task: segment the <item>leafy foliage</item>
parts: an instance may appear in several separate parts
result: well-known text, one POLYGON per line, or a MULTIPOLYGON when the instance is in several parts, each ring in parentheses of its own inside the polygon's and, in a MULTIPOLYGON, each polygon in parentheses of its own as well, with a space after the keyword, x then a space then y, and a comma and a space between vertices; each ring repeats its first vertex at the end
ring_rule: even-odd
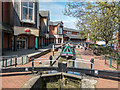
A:
POLYGON ((120 10, 120 5, 119 7, 120 2, 70 2, 66 4, 65 13, 65 15, 70 16, 72 16, 78 18, 77 26, 77 28, 78 26, 81 31, 79 32, 83 34, 84 31, 84 36, 89 33, 90 35, 90 39, 95 42, 98 40, 104 40, 108 45, 109 41, 113 40, 113 36, 114 32, 116 32, 120 31, 120 26, 119 28, 120 24, 119 26, 120 18, 119 12, 120 10))

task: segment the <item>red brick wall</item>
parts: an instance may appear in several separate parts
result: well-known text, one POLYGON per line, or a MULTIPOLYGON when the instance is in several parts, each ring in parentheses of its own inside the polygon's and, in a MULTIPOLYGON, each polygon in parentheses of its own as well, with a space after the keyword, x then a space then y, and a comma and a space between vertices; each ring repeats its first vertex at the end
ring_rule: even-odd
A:
POLYGON ((51 24, 49 27, 49 33, 50 35, 54 35, 54 28, 51 24))
MULTIPOLYGON (((72 34, 76 35, 80 34, 77 32, 73 32, 72 30, 72 34)), ((67 31, 63 30, 63 34, 67 34, 67 31)), ((70 32, 69 30, 68 32, 70 32)))
POLYGON ((63 30, 63 34, 68 34, 66 33, 68 32, 63 30))
POLYGON ((2 2, 0 0, 0 24, 2 21, 2 2))
POLYGON ((3 48, 8 49, 12 48, 12 35, 8 34, 9 33, 4 33, 3 36, 3 48), (9 46, 8 44, 9 42, 9 46), (9 41, 8 42, 8 40, 9 40, 9 41))
POLYGON ((9 24, 10 24, 10 2, 3 2, 3 22, 9 24))
POLYGON ((72 34, 77 35, 77 32, 72 32, 72 34))
POLYGON ((41 45, 41 37, 39 37, 39 48, 41 45))
POLYGON ((64 37, 64 41, 68 41, 69 38, 68 37, 64 37))
POLYGON ((31 48, 33 48, 35 45, 35 36, 30 36, 28 40, 29 44, 28 42, 28 47, 31 48))

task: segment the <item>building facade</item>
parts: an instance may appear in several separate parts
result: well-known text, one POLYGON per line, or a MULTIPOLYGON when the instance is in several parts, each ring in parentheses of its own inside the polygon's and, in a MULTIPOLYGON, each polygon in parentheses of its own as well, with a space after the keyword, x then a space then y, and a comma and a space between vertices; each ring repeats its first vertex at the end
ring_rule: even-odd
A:
POLYGON ((32 2, 32 0, 29 2, 21 2, 23 1, 17 2, 13 2, 15 1, 9 2, 2 2, 2 15, 3 13, 2 22, 2 47, 3 53, 7 50, 11 50, 16 51, 20 49, 29 49, 33 48, 38 49, 38 45, 39 29, 39 20, 38 22, 39 16, 39 3, 37 2, 32 2))
POLYGON ((87 39, 82 39, 80 38, 81 36, 78 30, 73 29, 64 27, 63 30, 63 34, 64 42, 69 42, 67 41, 76 43, 83 42, 87 39))
POLYGON ((63 43, 63 22, 61 21, 54 22, 50 21, 49 24, 49 40, 50 44, 59 44, 63 43))
POLYGON ((49 24, 50 16, 49 11, 40 11, 39 14, 39 34, 40 32, 39 39, 39 47, 48 46, 49 44, 49 24))

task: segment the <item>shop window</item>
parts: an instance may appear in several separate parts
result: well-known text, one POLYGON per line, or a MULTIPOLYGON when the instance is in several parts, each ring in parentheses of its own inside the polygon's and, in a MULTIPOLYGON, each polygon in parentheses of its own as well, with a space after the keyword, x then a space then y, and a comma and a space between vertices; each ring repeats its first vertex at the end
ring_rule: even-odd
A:
POLYGON ((25 22, 34 22, 34 3, 32 2, 22 2, 22 20, 25 22))

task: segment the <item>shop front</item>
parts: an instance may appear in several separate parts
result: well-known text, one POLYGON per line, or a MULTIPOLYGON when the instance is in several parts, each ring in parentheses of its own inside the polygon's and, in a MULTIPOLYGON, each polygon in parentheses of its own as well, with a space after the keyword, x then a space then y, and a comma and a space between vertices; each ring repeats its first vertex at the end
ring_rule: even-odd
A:
POLYGON ((17 49, 28 49, 28 37, 24 36, 18 36, 17 39, 17 49))
POLYGON ((22 49, 34 49, 32 48, 38 49, 38 45, 39 43, 38 44, 39 40, 38 41, 39 34, 39 30, 35 28, 31 28, 19 27, 14 27, 14 51, 22 49))

